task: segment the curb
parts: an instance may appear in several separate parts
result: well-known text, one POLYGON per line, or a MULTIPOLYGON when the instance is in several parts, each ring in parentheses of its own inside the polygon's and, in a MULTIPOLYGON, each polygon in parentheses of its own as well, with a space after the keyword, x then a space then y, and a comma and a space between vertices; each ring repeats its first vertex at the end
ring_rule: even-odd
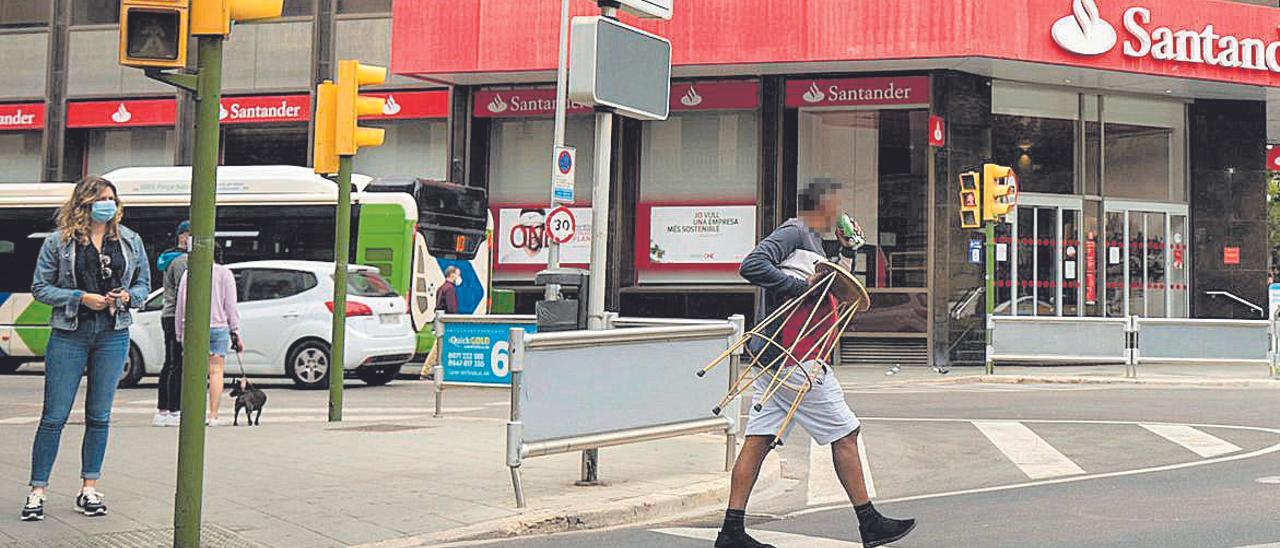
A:
MULTIPOLYGON (((430 534, 387 540, 363 545, 359 548, 405 548, 542 535, 599 529, 663 520, 676 516, 720 506, 727 500, 729 489, 729 478, 727 472, 722 479, 694 483, 678 489, 610 502, 587 508, 573 508, 531 509, 520 515, 480 523, 430 534)), ((767 490, 782 482, 780 467, 776 455, 770 453, 756 487, 757 492, 767 490)))

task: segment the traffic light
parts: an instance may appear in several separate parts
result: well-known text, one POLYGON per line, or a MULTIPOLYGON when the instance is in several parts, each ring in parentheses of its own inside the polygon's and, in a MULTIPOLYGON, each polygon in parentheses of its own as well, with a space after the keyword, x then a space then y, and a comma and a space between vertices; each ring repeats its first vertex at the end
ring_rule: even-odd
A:
POLYGON ((979 201, 980 186, 979 182, 980 174, 972 171, 960 174, 961 198, 960 210, 961 216, 961 226, 966 229, 977 228, 981 227, 981 207, 979 201))
POLYGON ((384 138, 384 130, 379 128, 366 128, 357 125, 358 117, 381 114, 386 100, 381 98, 358 95, 359 87, 380 84, 386 80, 386 68, 361 64, 354 60, 341 60, 339 64, 337 87, 335 135, 336 151, 338 155, 353 155, 362 147, 381 146, 384 138))
POLYGON ((244 21, 276 18, 282 15, 283 0, 191 0, 193 4, 191 11, 191 35, 229 35, 232 21, 244 21))
POLYGON ((320 175, 337 173, 339 169, 339 160, 335 146, 337 85, 327 80, 317 86, 314 132, 313 157, 314 171, 320 175))
POLYGON ((994 164, 984 164, 983 169, 983 181, 982 185, 983 197, 983 218, 990 221, 1003 220, 1016 205, 1017 191, 1017 184, 1016 175, 1011 167, 1002 166, 994 164))
POLYGON ((122 0, 120 5, 119 64, 139 68, 181 68, 186 66, 190 0, 122 0))

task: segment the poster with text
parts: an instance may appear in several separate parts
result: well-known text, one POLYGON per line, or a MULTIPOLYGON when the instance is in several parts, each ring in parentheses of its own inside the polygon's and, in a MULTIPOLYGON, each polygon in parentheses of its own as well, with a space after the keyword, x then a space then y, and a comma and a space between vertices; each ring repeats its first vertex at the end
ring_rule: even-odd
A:
POLYGON ((442 341, 441 358, 444 382, 510 385, 510 355, 509 336, 511 328, 520 327, 531 333, 536 332, 536 323, 447 323, 442 341))
POLYGON ((648 258, 651 265, 675 264, 738 265, 755 246, 756 218, 756 205, 710 205, 705 206, 653 206, 650 211, 649 249, 648 258))
MULTIPOLYGON (((497 267, 528 266, 538 266, 547 264, 547 250, 551 241, 545 229, 546 208, 499 208, 498 215, 497 241, 498 245, 497 267)), ((588 207, 575 207, 570 209, 576 221, 576 230, 573 239, 560 247, 562 264, 586 265, 590 259, 592 210, 588 207)))

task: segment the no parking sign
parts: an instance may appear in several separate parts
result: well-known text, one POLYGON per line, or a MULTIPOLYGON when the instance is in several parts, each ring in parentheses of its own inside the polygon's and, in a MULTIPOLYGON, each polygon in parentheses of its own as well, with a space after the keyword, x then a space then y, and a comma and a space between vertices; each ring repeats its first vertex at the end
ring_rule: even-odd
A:
POLYGON ((553 174, 552 197, 555 203, 574 203, 574 192, 576 165, 576 151, 575 147, 558 146, 554 148, 553 161, 553 174))

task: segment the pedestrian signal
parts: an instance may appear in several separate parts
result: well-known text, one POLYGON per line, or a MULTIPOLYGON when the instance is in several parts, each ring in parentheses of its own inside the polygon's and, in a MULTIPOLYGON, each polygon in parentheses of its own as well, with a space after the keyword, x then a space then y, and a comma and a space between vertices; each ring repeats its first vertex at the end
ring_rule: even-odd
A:
POLYGON ((982 183, 983 199, 983 219, 991 221, 1004 220, 1016 205, 1017 193, 1017 180, 1016 175, 1011 167, 989 164, 984 164, 983 169, 983 179, 982 183))
POLYGON ((966 229, 977 228, 981 227, 981 207, 979 203, 979 172, 968 172, 960 174, 960 184, 961 188, 960 195, 961 201, 960 205, 961 221, 961 226, 966 229))
POLYGON ((188 17, 190 0, 122 0, 120 9, 119 64, 139 68, 181 68, 186 66, 186 58, 189 22, 188 17))

